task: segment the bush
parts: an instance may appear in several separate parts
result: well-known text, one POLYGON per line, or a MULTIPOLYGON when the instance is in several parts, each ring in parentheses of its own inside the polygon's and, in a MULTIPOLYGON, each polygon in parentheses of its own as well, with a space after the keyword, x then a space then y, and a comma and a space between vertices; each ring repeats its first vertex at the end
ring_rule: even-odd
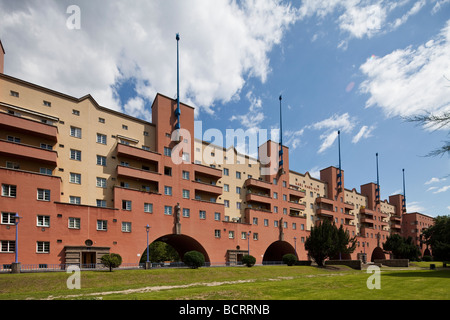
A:
POLYGON ((188 266, 193 269, 196 269, 204 265, 205 261, 204 255, 201 253, 197 251, 188 251, 190 252, 186 252, 183 258, 183 262, 188 266))
POLYGON ((432 261, 433 261, 432 257, 428 255, 426 255, 422 257, 422 260, 427 262, 432 261))
POLYGON ((248 255, 244 255, 242 259, 242 263, 248 267, 252 267, 256 262, 256 258, 254 256, 248 255))
POLYGON ((122 258, 119 254, 113 253, 109 254, 107 254, 102 256, 101 259, 101 261, 105 266, 110 268, 110 272, 112 272, 112 269, 120 266, 122 262, 122 258))
POLYGON ((293 254, 284 254, 282 258, 283 263, 288 264, 286 265, 290 266, 294 265, 297 261, 297 257, 293 254))

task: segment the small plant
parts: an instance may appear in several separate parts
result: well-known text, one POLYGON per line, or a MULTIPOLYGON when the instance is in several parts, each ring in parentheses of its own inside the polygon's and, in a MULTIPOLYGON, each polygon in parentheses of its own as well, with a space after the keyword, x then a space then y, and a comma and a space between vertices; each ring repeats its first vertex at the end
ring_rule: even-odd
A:
POLYGON ((102 256, 101 258, 101 262, 107 267, 109 267, 111 273, 113 268, 116 268, 120 266, 122 262, 122 258, 119 254, 113 253, 109 254, 107 254, 102 256))
POLYGON ((433 261, 432 257, 428 255, 426 255, 422 257, 422 260, 427 262, 432 261, 433 261))
POLYGON ((293 254, 284 254, 282 258, 283 263, 288 264, 286 265, 290 266, 294 265, 297 261, 297 257, 293 254))
POLYGON ((188 266, 193 269, 196 269, 204 265, 205 261, 204 255, 201 253, 197 251, 188 251, 190 252, 186 252, 183 258, 183 262, 188 266))
POLYGON ((256 258, 254 256, 248 255, 244 255, 242 258, 242 263, 248 267, 252 267, 256 262, 256 258))

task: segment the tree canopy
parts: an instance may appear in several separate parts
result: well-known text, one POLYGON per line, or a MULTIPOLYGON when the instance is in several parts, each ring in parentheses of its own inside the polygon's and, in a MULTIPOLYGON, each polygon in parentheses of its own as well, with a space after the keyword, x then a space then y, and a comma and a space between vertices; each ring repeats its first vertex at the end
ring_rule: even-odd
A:
POLYGON ((450 261, 450 216, 438 216, 435 220, 435 224, 432 226, 424 230, 423 233, 425 243, 431 246, 432 253, 435 260, 444 261, 450 261))

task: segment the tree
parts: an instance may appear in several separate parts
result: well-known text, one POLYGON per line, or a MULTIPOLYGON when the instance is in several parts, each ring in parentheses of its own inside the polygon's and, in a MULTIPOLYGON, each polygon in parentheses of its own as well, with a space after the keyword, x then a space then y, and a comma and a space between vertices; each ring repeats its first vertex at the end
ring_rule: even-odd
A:
POLYGON ((423 233, 426 245, 430 245, 434 259, 438 261, 450 261, 450 216, 438 216, 435 220, 435 224, 432 226, 424 230, 423 233))
POLYGON ((201 253, 197 251, 188 251, 190 252, 186 252, 183 258, 183 262, 188 266, 193 269, 196 269, 204 265, 205 261, 204 255, 201 253))
POLYGON ((119 254, 113 253, 109 254, 107 254, 102 256, 101 259, 101 261, 105 266, 110 268, 110 272, 112 272, 112 269, 120 266, 122 262, 122 258, 119 254))
POLYGON ((342 225, 339 230, 334 223, 332 224, 330 220, 326 219, 317 226, 311 228, 310 236, 305 240, 305 248, 309 254, 320 267, 322 267, 325 260, 335 256, 341 253, 352 253, 356 247, 356 237, 350 238, 348 231, 343 230, 342 225))
MULTIPOLYGON (((181 260, 176 250, 171 246, 164 242, 160 241, 155 241, 149 245, 149 261, 154 262, 175 261, 179 261, 181 260)), ((147 250, 145 249, 141 257, 140 262, 144 264, 147 260, 147 250)))
POLYGON ((418 260, 420 255, 420 251, 414 243, 412 237, 404 238, 397 234, 392 235, 387 237, 386 241, 383 245, 383 249, 387 251, 391 251, 394 256, 394 258, 401 259, 418 260))
POLYGON ((252 267, 256 262, 256 258, 254 256, 248 255, 244 255, 242 258, 242 263, 248 267, 252 267))
MULTIPOLYGON (((425 114, 408 117, 403 118, 408 122, 414 122, 422 125, 429 128, 433 128, 436 130, 442 129, 450 126, 450 113, 448 111, 438 115, 427 112, 425 114)), ((446 154, 450 155, 450 140, 445 141, 443 146, 428 153, 427 155, 428 157, 433 156, 442 156, 446 154)))

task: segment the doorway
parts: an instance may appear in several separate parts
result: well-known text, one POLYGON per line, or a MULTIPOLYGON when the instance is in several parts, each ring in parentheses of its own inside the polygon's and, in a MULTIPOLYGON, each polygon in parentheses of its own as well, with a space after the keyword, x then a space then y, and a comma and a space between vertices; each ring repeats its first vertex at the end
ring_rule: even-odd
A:
POLYGON ((82 265, 87 268, 95 268, 96 260, 96 253, 94 252, 82 252, 82 265))

